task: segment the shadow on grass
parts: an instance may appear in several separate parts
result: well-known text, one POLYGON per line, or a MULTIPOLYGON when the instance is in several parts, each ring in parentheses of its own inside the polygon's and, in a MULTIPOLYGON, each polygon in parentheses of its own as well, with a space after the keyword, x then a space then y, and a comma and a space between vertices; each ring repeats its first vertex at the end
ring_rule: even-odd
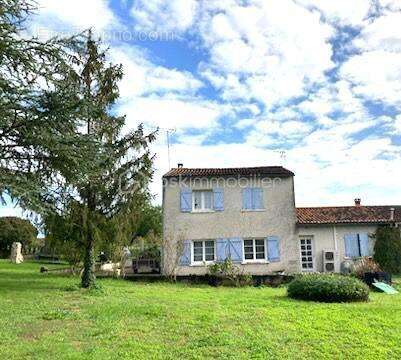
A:
POLYGON ((67 288, 67 284, 58 284, 55 282, 45 282, 37 281, 39 282, 23 281, 18 281, 17 283, 12 281, 5 281, 0 279, 0 293, 11 292, 30 292, 48 290, 53 290, 62 291, 67 288))

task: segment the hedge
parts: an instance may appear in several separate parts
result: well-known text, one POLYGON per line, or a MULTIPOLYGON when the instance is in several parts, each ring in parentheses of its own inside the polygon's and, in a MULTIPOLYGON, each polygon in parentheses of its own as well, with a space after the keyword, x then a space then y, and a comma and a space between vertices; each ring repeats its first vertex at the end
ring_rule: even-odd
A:
POLYGON ((306 274, 298 277, 289 284, 287 291, 289 297, 297 299, 327 302, 342 302, 365 301, 369 299, 369 287, 357 279, 352 277, 339 275, 319 274, 306 274))

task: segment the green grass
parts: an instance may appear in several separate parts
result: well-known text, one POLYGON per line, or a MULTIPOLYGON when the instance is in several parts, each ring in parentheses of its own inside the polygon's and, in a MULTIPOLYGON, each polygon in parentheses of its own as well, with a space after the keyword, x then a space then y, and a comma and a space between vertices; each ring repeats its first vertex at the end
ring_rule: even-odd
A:
POLYGON ((300 359, 343 358, 378 359, 401 358, 401 295, 390 296, 372 292, 370 303, 329 304, 306 302, 289 299, 285 296, 285 289, 259 288, 212 288, 207 286, 160 283, 147 284, 108 279, 99 280, 100 290, 85 291, 78 288, 79 278, 57 275, 53 273, 39 274, 40 264, 32 263, 16 265, 0 260, 0 359, 185 359, 208 358, 300 359))

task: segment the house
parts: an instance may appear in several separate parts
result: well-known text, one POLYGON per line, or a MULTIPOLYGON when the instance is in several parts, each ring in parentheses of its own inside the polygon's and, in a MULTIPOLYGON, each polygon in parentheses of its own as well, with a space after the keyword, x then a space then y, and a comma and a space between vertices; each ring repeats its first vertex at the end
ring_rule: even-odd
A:
POLYGON ((297 220, 298 238, 301 246, 306 246, 307 253, 302 252, 301 257, 301 270, 324 271, 324 259, 323 252, 327 250, 334 250, 335 259, 333 260, 334 272, 339 272, 341 263, 347 260, 363 256, 373 256, 374 240, 373 235, 379 225, 389 224, 398 226, 401 222, 401 206, 361 206, 361 199, 355 199, 355 206, 297 208, 297 220), (312 250, 312 260, 309 253, 312 250))
POLYGON ((284 271, 290 273, 304 271, 339 271, 342 263, 355 257, 369 255, 373 252, 374 240, 371 236, 379 224, 401 223, 401 206, 361 206, 359 198, 355 202, 355 206, 347 207, 330 207, 296 208, 294 192, 294 173, 280 166, 249 167, 243 168, 184 168, 180 163, 177 168, 173 168, 163 176, 163 229, 164 233, 162 267, 163 274, 188 275, 202 275, 208 273, 208 265, 230 257, 246 274, 261 275, 284 271))

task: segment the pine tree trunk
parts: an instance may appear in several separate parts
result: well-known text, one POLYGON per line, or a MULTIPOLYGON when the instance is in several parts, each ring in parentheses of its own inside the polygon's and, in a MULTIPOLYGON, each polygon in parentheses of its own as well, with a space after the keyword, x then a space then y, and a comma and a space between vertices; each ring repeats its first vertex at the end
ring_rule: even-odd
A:
POLYGON ((94 244, 93 237, 91 232, 90 225, 87 234, 87 243, 85 248, 84 267, 81 282, 81 287, 86 288, 92 287, 95 283, 94 267, 95 263, 94 254, 94 244))
POLYGON ((94 239, 92 219, 92 208, 94 203, 89 190, 88 203, 87 201, 88 209, 87 208, 88 213, 86 219, 86 243, 84 261, 84 267, 82 275, 81 283, 81 287, 85 288, 89 288, 95 286, 95 276, 94 269, 95 265, 94 248, 94 239))

